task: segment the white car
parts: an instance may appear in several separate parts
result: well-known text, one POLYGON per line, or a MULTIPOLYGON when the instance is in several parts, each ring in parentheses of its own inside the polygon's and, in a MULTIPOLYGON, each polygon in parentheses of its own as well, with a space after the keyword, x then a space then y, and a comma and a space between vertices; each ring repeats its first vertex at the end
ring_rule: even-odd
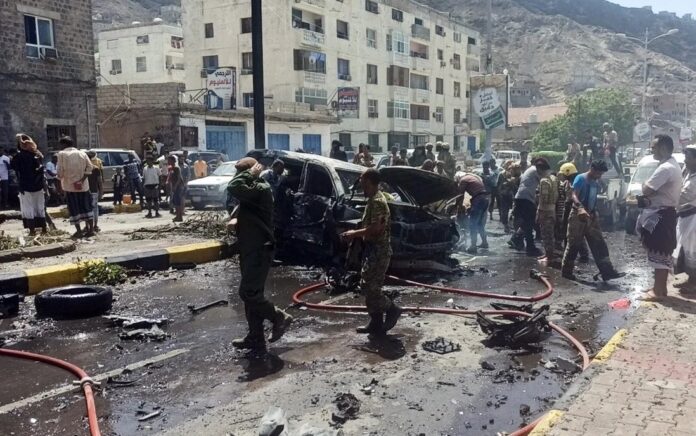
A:
POLYGON ((228 184, 232 180, 236 173, 235 165, 238 161, 229 161, 222 164, 209 176, 202 178, 189 181, 187 185, 187 195, 194 209, 202 209, 209 205, 227 207, 228 203, 227 188, 228 184))

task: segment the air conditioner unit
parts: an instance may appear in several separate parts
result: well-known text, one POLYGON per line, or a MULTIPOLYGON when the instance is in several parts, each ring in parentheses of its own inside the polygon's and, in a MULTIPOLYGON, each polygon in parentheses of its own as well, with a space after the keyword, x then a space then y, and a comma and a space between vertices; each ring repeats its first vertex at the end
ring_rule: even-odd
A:
POLYGON ((43 60, 52 59, 56 59, 58 58, 58 54, 57 50, 53 48, 48 48, 42 47, 40 48, 39 49, 39 58, 43 60))
POLYGON ((200 73, 200 77, 202 78, 206 78, 208 77, 208 73, 207 69, 202 69, 200 73))
POLYGON ((351 81, 352 79, 351 75, 339 75, 338 77, 340 80, 351 81))
POLYGON ((175 69, 175 66, 172 64, 167 64, 166 67, 167 70, 170 71, 175 69))

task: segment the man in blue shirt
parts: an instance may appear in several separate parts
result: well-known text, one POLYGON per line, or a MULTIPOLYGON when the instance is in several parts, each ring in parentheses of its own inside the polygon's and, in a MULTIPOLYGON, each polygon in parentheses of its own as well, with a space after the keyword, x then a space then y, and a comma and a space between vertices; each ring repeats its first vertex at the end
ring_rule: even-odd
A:
POLYGON ((578 175, 573 183, 572 204, 567 232, 567 242, 562 264, 562 276, 568 279, 575 280, 574 269, 574 264, 582 245, 583 240, 586 239, 603 280, 606 281, 624 276, 626 273, 620 273, 615 270, 609 258, 609 251, 600 227, 600 218, 596 210, 598 193, 600 189, 599 180, 608 169, 605 161, 597 160, 592 163, 588 172, 578 175))

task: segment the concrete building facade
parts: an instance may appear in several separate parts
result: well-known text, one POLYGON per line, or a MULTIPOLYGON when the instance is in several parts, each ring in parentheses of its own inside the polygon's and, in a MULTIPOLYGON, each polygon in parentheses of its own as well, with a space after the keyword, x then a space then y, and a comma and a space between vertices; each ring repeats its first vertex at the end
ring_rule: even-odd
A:
POLYGON ((0 147, 8 149, 16 147, 14 135, 22 131, 32 136, 43 152, 55 150, 62 135, 71 135, 80 147, 94 146, 96 138, 96 88, 93 47, 91 0, 19 0, 4 3, 0 10, 0 112, 0 147))
POLYGON ((687 93, 681 94, 665 94, 648 96, 646 99, 646 114, 653 119, 676 122, 686 125, 688 117, 688 100, 689 98, 687 93))
MULTIPOLYGON (((469 73, 480 69, 479 37, 477 33, 450 19, 447 15, 409 0, 277 0, 264 3, 263 15, 264 39, 264 74, 266 103, 279 107, 291 103, 322 116, 329 114, 337 117, 341 121, 331 126, 331 137, 353 147, 364 142, 382 151, 397 144, 403 147, 442 139, 458 146, 466 133, 469 73)), ((183 26, 187 47, 185 54, 187 90, 205 89, 206 72, 221 67, 234 67, 238 73, 236 94, 238 108, 253 107, 252 82, 253 78, 250 1, 198 0, 182 0, 183 26)), ((322 138, 322 151, 328 146, 322 138)))
POLYGON ((142 84, 153 83, 184 82, 185 78, 184 45, 183 33, 180 26, 167 24, 159 21, 145 24, 140 24, 100 31, 98 35, 99 68, 102 78, 100 85, 142 84))

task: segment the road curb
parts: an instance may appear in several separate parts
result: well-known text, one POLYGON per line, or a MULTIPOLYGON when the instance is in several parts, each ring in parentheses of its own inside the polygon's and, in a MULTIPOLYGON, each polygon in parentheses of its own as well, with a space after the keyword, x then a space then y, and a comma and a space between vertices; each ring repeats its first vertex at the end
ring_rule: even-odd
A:
POLYGON ((82 283, 84 276, 83 264, 94 262, 104 262, 118 265, 131 269, 140 269, 148 271, 157 270, 163 270, 185 264, 200 264, 229 258, 236 253, 236 245, 217 241, 203 242, 127 254, 87 260, 76 263, 72 263, 27 269, 22 271, 10 273, 0 273, 0 293, 17 293, 27 295, 32 295, 53 287, 82 283))

